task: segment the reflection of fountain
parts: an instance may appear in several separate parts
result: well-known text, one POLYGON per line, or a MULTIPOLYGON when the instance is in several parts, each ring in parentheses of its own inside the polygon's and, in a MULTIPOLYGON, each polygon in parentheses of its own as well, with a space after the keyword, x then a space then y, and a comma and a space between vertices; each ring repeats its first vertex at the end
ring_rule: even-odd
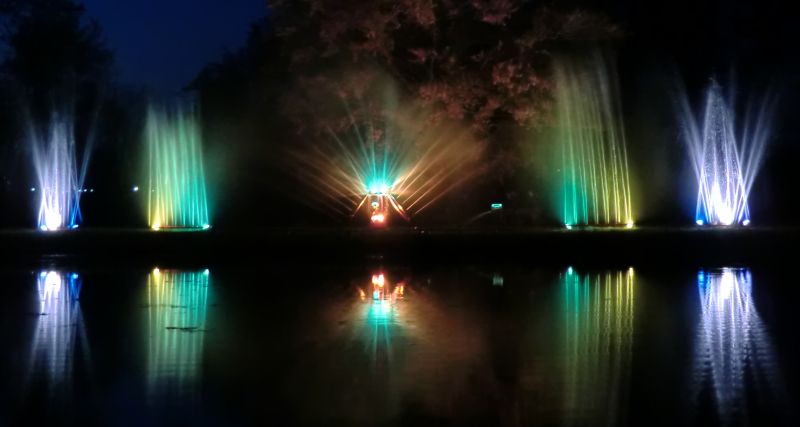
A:
POLYGON ((686 142, 698 184, 698 193, 695 220, 698 225, 708 224, 729 226, 735 224, 748 225, 750 221, 748 202, 749 194, 760 167, 766 143, 770 136, 770 113, 767 102, 759 106, 756 117, 745 117, 744 127, 737 136, 734 120, 735 115, 732 103, 724 98, 721 87, 714 81, 706 92, 704 111, 699 122, 695 117, 684 94, 679 104, 680 110, 680 120, 683 130, 683 137, 686 142))
POLYGON ((28 377, 32 376, 42 370, 49 386, 70 384, 76 363, 80 359, 79 350, 86 359, 89 355, 88 343, 83 318, 78 300, 81 288, 80 278, 77 274, 52 271, 43 271, 37 277, 37 285, 39 300, 39 315, 33 340, 28 377))
POLYGON ((561 278, 563 305, 564 309, 562 360, 565 378, 564 389, 564 415, 579 424, 598 419, 607 420, 609 425, 624 424, 625 406, 630 385, 634 323, 635 293, 633 268, 627 271, 592 275, 580 275, 570 268, 561 278))
POLYGON ((153 230, 166 229, 206 229, 210 227, 200 126, 194 114, 178 111, 171 114, 151 108, 148 112, 145 136, 148 158, 148 180, 149 184, 147 204, 149 225, 153 230))
POLYGON ((562 57, 555 61, 554 73, 556 85, 557 124, 558 130, 557 142, 560 149, 562 188, 563 220, 568 229, 578 225, 601 225, 633 227, 634 223, 627 152, 616 81, 615 68, 598 51, 581 59, 562 57))
POLYGON ((379 351, 385 351, 388 359, 392 358, 391 328, 397 325, 395 317, 397 302, 403 299, 406 286, 402 283, 391 284, 384 273, 380 272, 372 275, 368 293, 359 288, 359 295, 362 301, 367 301, 367 294, 369 295, 366 319, 370 326, 371 337, 369 345, 373 364, 377 363, 379 351))
POLYGON ((702 317, 697 339, 695 362, 695 398, 706 388, 710 387, 718 413, 725 425, 740 417, 746 415, 748 394, 755 391, 757 398, 767 397, 767 402, 776 402, 775 395, 777 388, 776 364, 771 343, 765 326, 757 313, 752 297, 752 283, 750 270, 726 268, 717 271, 707 272, 701 271, 698 275, 698 288, 702 311, 702 317), (748 384, 752 380, 755 390, 750 390, 748 384), (765 393, 774 393, 769 396, 758 395, 765 393))
POLYGON ((84 153, 83 162, 79 165, 76 156, 77 151, 74 125, 72 119, 66 115, 53 114, 45 135, 41 135, 31 126, 29 137, 32 143, 34 165, 38 180, 39 206, 37 221, 38 228, 45 231, 53 231, 66 228, 77 228, 82 219, 80 209, 80 196, 88 164, 88 148, 84 153))
POLYGON ((147 330, 147 380, 150 397, 175 394, 181 397, 187 397, 196 393, 197 380, 200 373, 206 326, 210 279, 208 270, 200 272, 190 272, 167 270, 160 270, 156 268, 148 275, 146 320, 147 330))

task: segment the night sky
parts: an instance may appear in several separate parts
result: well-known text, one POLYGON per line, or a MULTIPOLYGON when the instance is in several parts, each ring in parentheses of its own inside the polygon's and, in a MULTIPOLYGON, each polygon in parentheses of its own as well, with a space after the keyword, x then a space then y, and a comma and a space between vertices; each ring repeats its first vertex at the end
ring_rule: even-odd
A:
POLYGON ((98 21, 101 26, 109 48, 114 51, 117 76, 120 83, 142 86, 162 95, 172 94, 185 87, 204 65, 218 59, 227 50, 236 50, 244 43, 251 23, 266 13, 266 0, 84 0, 88 16, 98 21))

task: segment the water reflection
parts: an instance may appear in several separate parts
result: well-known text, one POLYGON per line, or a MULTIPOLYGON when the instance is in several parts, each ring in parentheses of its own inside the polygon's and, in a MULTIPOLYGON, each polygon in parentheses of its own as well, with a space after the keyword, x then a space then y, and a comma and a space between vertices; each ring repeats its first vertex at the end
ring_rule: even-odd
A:
POLYGON ((72 381, 73 372, 79 360, 85 360, 89 355, 87 335, 79 302, 81 287, 79 274, 54 271, 42 271, 37 275, 36 282, 38 293, 38 318, 34 333, 27 377, 29 382, 33 377, 45 379, 50 390, 59 385, 68 386, 72 381))
POLYGON ((770 338, 753 302, 751 272, 747 269, 724 268, 716 271, 699 271, 698 276, 698 290, 701 303, 701 318, 695 353, 695 397, 702 402, 702 394, 710 392, 718 415, 724 425, 747 414, 748 392, 754 392, 761 397, 769 397, 769 402, 775 402, 777 386, 776 363, 770 338))
POLYGON ((205 332, 207 328, 207 312, 210 284, 210 271, 191 272, 175 270, 161 270, 156 268, 148 275, 146 294, 147 364, 146 371, 148 394, 151 398, 172 395, 185 399, 194 397, 198 392, 205 332))
POLYGON ((561 276, 563 311, 563 329, 562 358, 564 378, 564 415, 568 424, 581 424, 605 419, 609 425, 624 424, 630 384, 634 326, 635 290, 635 277, 633 269, 599 274, 580 274, 570 268, 561 276))
POLYGON ((367 291, 359 288, 359 296, 362 301, 366 301, 366 293, 370 296, 366 309, 367 313, 365 317, 368 324, 367 332, 371 336, 368 340, 371 359, 373 367, 383 356, 390 361, 393 355, 392 348, 392 329, 400 324, 395 318, 399 311, 397 306, 399 301, 403 299, 406 285, 402 282, 392 284, 383 272, 373 274, 367 291))

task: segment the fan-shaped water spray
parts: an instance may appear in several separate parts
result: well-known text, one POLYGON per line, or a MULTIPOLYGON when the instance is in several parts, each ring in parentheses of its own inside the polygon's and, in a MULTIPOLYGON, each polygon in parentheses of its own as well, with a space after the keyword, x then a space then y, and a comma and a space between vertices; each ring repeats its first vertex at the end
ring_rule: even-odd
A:
POLYGON ((342 109, 346 114, 343 126, 327 128, 328 141, 314 146, 305 151, 296 153, 294 169, 309 186, 310 199, 318 206, 330 212, 353 216, 366 212, 372 223, 378 225, 388 222, 391 215, 396 214, 407 220, 425 210, 447 193, 455 189, 479 172, 478 162, 482 147, 468 131, 453 123, 433 119, 427 110, 400 103, 394 84, 386 84, 372 102, 342 97, 342 109))
POLYGON ((616 79, 615 67, 599 51, 584 57, 559 57, 554 62, 555 94, 557 121, 557 143, 560 148, 561 201, 563 221, 567 228, 579 225, 633 226, 634 222, 627 151, 616 79))
POLYGON ((694 114, 685 95, 679 100, 679 111, 683 137, 688 149, 698 184, 698 191, 695 220, 698 225, 749 225, 750 213, 748 203, 749 194, 761 165, 765 147, 771 132, 770 102, 762 102, 754 109, 748 111, 741 129, 736 129, 736 116, 733 102, 725 97, 719 84, 713 81, 705 93, 705 104, 701 114, 694 114))
POLYGON ((180 110, 172 112, 150 108, 148 112, 145 135, 148 171, 148 190, 147 205, 149 226, 154 230, 165 229, 206 229, 210 227, 208 203, 200 127, 194 114, 180 110))

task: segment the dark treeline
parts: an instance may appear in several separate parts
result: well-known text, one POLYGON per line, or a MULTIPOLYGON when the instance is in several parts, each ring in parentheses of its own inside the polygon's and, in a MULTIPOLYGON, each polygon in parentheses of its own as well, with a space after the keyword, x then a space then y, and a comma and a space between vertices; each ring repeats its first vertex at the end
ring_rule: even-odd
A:
MULTIPOLYGON (((246 44, 203 68, 184 90, 197 103, 203 119, 213 223, 218 226, 344 223, 346 218, 332 219, 308 206, 301 180, 286 152, 331 142, 327 132, 346 126, 341 99, 352 96, 382 76, 389 76, 401 93, 401 102, 423 104, 439 120, 457 121, 486 144, 486 172, 438 204, 461 207, 461 221, 484 209, 492 201, 503 201, 509 207, 504 222, 521 224, 551 221, 544 189, 537 185, 528 145, 535 144, 552 117, 550 62, 555 51, 583 46, 608 45, 618 52, 622 97, 633 162, 632 174, 639 184, 640 219, 684 223, 695 192, 685 152, 678 138, 669 96, 676 79, 683 79, 695 100, 712 75, 727 83, 732 70, 741 93, 764 92, 771 86, 786 94, 797 87, 796 19, 771 1, 731 6, 724 2, 670 2, 658 5, 630 0, 599 2, 542 2, 518 0, 451 1, 447 0, 276 0, 266 4, 266 17, 253 21, 246 44)), ((30 122, 42 124, 53 108, 73 108, 80 142, 93 132, 95 143, 86 186, 97 189, 82 201, 86 225, 143 225, 145 221, 138 194, 131 193, 131 185, 143 185, 141 126, 150 97, 144 88, 122 87, 113 80, 113 46, 108 46, 97 23, 87 20, 80 2, 69 0, 1 0, 0 18, 3 28, 0 85, 0 171, 2 178, 2 226, 32 226, 35 199, 28 190, 34 182, 25 134, 30 122)), ((753 215, 777 222, 791 221, 796 201, 778 183, 799 178, 794 168, 796 127, 777 118, 780 125, 763 174, 753 192, 753 215)), ((796 108, 793 98, 781 100, 783 111, 796 108)), ((435 210, 417 222, 437 221, 435 210)))

